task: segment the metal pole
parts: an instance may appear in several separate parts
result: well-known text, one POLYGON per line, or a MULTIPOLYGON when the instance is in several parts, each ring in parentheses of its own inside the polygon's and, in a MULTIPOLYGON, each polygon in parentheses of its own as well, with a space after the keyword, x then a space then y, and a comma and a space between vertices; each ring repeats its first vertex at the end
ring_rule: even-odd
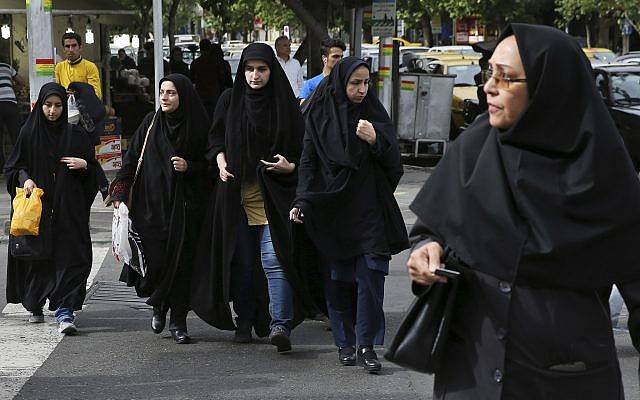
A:
POLYGON ((54 71, 55 63, 53 47, 52 28, 52 17, 50 7, 45 8, 42 0, 31 0, 27 13, 27 29, 29 41, 28 49, 29 61, 29 81, 31 106, 33 107, 37 100, 40 89, 43 85, 54 80, 54 71))
MULTIPOLYGON (((163 37, 162 14, 162 0, 153 0, 153 25, 154 47, 154 69, 155 85, 159 85, 160 80, 164 77, 163 58, 163 37)), ((155 95, 155 104, 157 110, 160 107, 159 90, 158 86, 154 87, 155 95)))
POLYGON ((362 7, 357 7, 352 10, 352 22, 351 43, 352 46, 349 54, 357 57, 361 57, 362 49, 363 18, 364 8, 362 7))

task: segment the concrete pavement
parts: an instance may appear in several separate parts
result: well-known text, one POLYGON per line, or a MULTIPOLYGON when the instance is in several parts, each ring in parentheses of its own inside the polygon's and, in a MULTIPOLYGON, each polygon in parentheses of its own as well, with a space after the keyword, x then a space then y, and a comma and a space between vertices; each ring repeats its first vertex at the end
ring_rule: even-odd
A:
MULTIPOLYGON (((189 331, 196 343, 189 345, 175 345, 167 332, 155 336, 150 329, 151 310, 128 289, 116 282, 121 268, 107 253, 97 269, 85 308, 78 315, 79 336, 59 338, 50 333, 56 326, 51 316, 38 328, 25 323, 26 315, 0 315, 0 398, 35 399, 348 399, 431 399, 432 377, 411 372, 383 361, 383 372, 378 376, 366 374, 360 367, 340 367, 337 362, 337 354, 330 335, 323 323, 311 321, 304 323, 294 331, 292 338, 294 352, 281 356, 263 339, 247 346, 233 343, 233 333, 216 330, 190 314, 189 331), (7 364, 29 358, 27 353, 14 355, 11 361, 1 349, 33 335, 58 339, 55 343, 41 344, 34 342, 32 347, 48 345, 52 348, 30 377, 23 377, 24 385, 20 389, 8 374, 7 364)), ((404 265, 407 256, 406 252, 393 258, 386 285, 385 308, 387 319, 387 342, 391 338, 412 298, 404 265)), ((627 399, 640 399, 637 370, 638 356, 625 331, 619 330, 616 334, 627 399)), ((416 218, 407 208, 427 176, 427 171, 408 167, 396 195, 409 228, 416 218)), ((95 252, 109 245, 111 213, 96 204, 91 217, 95 252)), ((6 195, 0 195, 0 218, 7 205, 6 195)), ((5 272, 1 270, 0 281, 4 285, 5 272)), ((3 258, 0 269, 5 268, 3 258)))

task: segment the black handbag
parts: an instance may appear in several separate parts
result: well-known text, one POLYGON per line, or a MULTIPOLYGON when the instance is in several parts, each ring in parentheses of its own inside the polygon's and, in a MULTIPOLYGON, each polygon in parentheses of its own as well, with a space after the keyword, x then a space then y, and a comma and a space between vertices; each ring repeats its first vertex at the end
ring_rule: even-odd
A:
MULTIPOLYGON (((438 371, 445 351, 457 293, 459 285, 459 278, 448 277, 448 283, 435 283, 427 287, 415 284, 412 285, 412 290, 417 297, 410 307, 385 355, 386 359, 400 366, 419 372, 432 374, 438 371)), ((447 269, 451 269, 451 265, 447 265, 447 269)))
POLYGON ((44 207, 39 226, 39 234, 35 235, 9 236, 9 247, 11 254, 14 258, 26 261, 40 261, 50 259, 53 253, 53 242, 51 233, 52 225, 52 210, 44 207))

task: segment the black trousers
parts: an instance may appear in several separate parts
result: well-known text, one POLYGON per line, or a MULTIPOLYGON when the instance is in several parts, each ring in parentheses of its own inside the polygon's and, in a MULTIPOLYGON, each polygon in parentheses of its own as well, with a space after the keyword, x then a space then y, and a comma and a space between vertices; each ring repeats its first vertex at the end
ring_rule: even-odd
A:
MULTIPOLYGON (((0 133, 2 133, 4 127, 4 132, 8 133, 12 146, 16 142, 19 132, 19 118, 17 104, 9 101, 0 101, 0 133)), ((5 162, 4 148, 0 146, 0 163, 3 167, 5 162)))

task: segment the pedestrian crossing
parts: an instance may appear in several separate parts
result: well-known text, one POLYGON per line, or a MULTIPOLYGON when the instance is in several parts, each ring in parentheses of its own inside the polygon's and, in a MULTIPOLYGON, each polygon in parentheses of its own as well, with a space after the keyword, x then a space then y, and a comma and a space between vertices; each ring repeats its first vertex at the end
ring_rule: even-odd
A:
MULTIPOLYGON (((64 336, 58 333, 54 313, 47 311, 49 306, 45 304, 45 324, 30 324, 26 321, 30 313, 19 304, 7 304, 2 312, 0 323, 0 400, 11 399, 16 395, 27 381, 46 360, 60 342, 64 336)), ((92 268, 86 287, 90 288, 101 266, 111 247, 98 247, 94 246, 92 268)))

